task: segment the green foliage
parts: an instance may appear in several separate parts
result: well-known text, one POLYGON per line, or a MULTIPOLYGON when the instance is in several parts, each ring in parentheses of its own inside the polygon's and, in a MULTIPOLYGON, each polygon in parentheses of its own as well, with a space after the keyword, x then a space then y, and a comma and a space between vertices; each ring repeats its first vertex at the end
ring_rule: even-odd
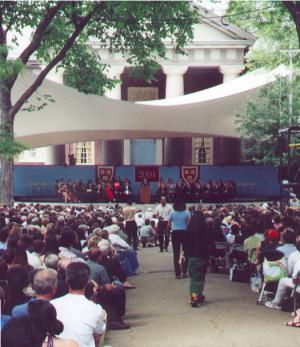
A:
POLYGON ((21 143, 16 141, 14 141, 14 137, 12 132, 8 130, 7 126, 3 125, 0 125, 0 156, 2 156, 8 159, 10 159, 25 150, 29 148, 28 147, 21 143))
MULTIPOLYGON (((103 95, 105 91, 114 87, 117 81, 108 79, 105 73, 108 69, 101 61, 101 57, 95 56, 87 42, 93 41, 101 48, 108 47, 111 52, 120 53, 127 59, 127 63, 136 67, 140 78, 150 81, 159 67, 156 62, 157 58, 164 58, 166 53, 165 40, 169 41, 168 45, 174 48, 177 53, 183 53, 183 46, 192 38, 193 32, 192 27, 197 21, 197 12, 191 6, 189 2, 183 1, 174 2, 168 1, 109 1, 103 2, 68 52, 67 56, 58 65, 65 68, 67 85, 77 88, 82 92, 103 95)), ((55 17, 49 25, 42 41, 36 52, 36 57, 42 61, 50 61, 58 53, 73 31, 76 22, 80 16, 85 15, 92 9, 96 2, 88 2, 78 1, 76 2, 66 2, 61 9, 60 15, 55 17)), ((29 26, 34 27, 36 23, 35 17, 28 20, 29 26)), ((47 4, 41 1, 37 2, 40 9, 47 4)))
MULTIPOLYGON (((249 1, 245 0, 239 1, 235 0, 230 2, 227 10, 227 14, 230 22, 252 33, 257 36, 257 42, 250 50, 247 55, 246 60, 248 69, 254 70, 260 67, 268 67, 273 68, 281 64, 288 64, 288 57, 286 53, 280 52, 281 49, 296 48, 299 46, 295 24, 289 12, 286 10, 281 1, 263 0, 249 1)), ((299 59, 294 59, 295 65, 299 65, 299 59)))
POLYGON ((288 82, 285 78, 279 78, 275 83, 261 89, 256 96, 247 101, 242 111, 236 114, 235 120, 237 129, 241 136, 249 140, 245 149, 247 158, 254 161, 259 164, 272 164, 279 165, 280 157, 278 149, 279 137, 278 131, 283 128, 299 123, 300 115, 298 112, 300 105, 300 85, 299 80, 296 80, 293 86, 294 99, 293 100, 293 108, 294 112, 290 120, 288 94, 289 96, 290 86, 288 82))
POLYGON ((22 109, 24 111, 31 112, 35 111, 39 111, 46 107, 50 102, 52 103, 56 102, 55 101, 52 96, 48 94, 43 94, 45 95, 33 97, 35 101, 34 100, 34 104, 31 102, 27 101, 26 100, 22 109))
MULTIPOLYGON (((196 11, 188 1, 169 2, 165 1, 66 1, 62 2, 54 1, 30 1, 0 1, 0 109, 9 113, 13 110, 10 119, 21 108, 30 112, 43 109, 51 101, 51 95, 47 98, 38 96, 34 102, 27 101, 38 87, 29 87, 24 95, 24 99, 20 98, 15 105, 11 105, 10 97, 12 88, 17 77, 21 73, 30 56, 35 57, 44 65, 51 64, 54 60, 56 67, 61 67, 65 69, 65 83, 85 93, 103 95, 105 91, 114 87, 118 81, 107 77, 107 71, 109 67, 101 62, 101 56, 93 52, 91 42, 95 42, 98 48, 109 48, 112 53, 120 52, 126 59, 128 64, 136 67, 135 73, 149 82, 158 68, 156 58, 164 58, 166 53, 165 42, 177 52, 182 54, 184 45, 192 38, 193 26, 198 20, 196 11), (32 33, 31 42, 22 54, 29 48, 31 54, 23 56, 16 60, 8 59, 9 51, 20 45, 23 32, 30 29, 32 33), (7 34, 14 34, 11 43, 7 43, 7 34), (89 18, 86 25, 80 26, 85 18, 89 18), (76 34, 76 40, 69 43, 70 38, 76 34), (64 55, 56 61, 62 51, 64 55)), ((1 128, 0 154, 6 153, 9 158, 25 148, 21 145, 13 141, 13 134, 9 131, 5 135, 5 128, 1 128)))
POLYGON ((70 50, 67 56, 60 65, 65 68, 64 75, 64 83, 68 86, 75 88, 79 91, 88 94, 104 95, 106 90, 110 90, 117 84, 117 80, 108 78, 107 73, 108 68, 105 64, 101 64, 100 59, 91 51, 87 51, 85 43, 80 44, 76 43, 70 50))

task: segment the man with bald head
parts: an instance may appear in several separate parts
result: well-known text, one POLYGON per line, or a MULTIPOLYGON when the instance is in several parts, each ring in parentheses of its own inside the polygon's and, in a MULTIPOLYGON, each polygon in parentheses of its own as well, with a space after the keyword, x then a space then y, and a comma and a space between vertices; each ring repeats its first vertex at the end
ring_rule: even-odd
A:
POLYGON ((50 301, 54 296, 56 292, 57 288, 57 272, 52 269, 39 270, 34 277, 33 284, 33 288, 36 294, 36 297, 31 299, 29 302, 14 307, 12 311, 12 317, 19 317, 28 315, 28 304, 33 301, 38 300, 45 300, 50 301))

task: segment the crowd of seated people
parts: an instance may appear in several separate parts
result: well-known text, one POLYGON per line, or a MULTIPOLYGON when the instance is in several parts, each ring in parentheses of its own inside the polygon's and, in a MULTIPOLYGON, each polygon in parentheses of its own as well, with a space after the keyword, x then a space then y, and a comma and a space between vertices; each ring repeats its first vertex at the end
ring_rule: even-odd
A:
POLYGON ((229 201, 236 197, 237 192, 236 188, 236 184, 233 180, 227 181, 220 180, 216 181, 209 180, 208 182, 204 183, 199 180, 199 179, 194 182, 190 184, 182 179, 178 179, 177 183, 175 184, 173 178, 168 178, 166 182, 162 177, 158 184, 156 192, 157 201, 160 201, 161 197, 166 195, 168 202, 173 202, 176 197, 180 198, 188 202, 195 203, 199 203, 200 201, 209 202, 220 202, 229 201))
MULTIPOLYGON (((74 206, 26 205, 20 204, 13 208, 0 207, 0 286, 2 343, 4 347, 33 346, 33 339, 44 342, 46 347, 50 339, 52 346, 62 346, 60 338, 68 339, 65 345, 73 347, 94 345, 90 341, 97 341, 106 329, 129 329, 123 318, 126 314, 126 289, 135 287, 128 282, 127 276, 135 273, 138 268, 137 253, 129 245, 124 220, 124 211, 118 205, 114 207, 74 206), (38 335, 20 339, 16 332, 40 330, 38 335), (72 315, 72 325, 68 318, 72 315)), ((266 307, 281 309, 284 300, 298 283, 300 271, 300 210, 274 204, 254 205, 221 204, 207 206, 196 204, 190 207, 190 212, 201 210, 205 217, 205 223, 215 242, 221 242, 228 245, 228 249, 234 249, 234 244, 242 245, 249 262, 260 271, 265 260, 281 259, 287 268, 286 275, 280 279, 274 299, 266 303, 266 307)), ((156 235, 155 214, 148 210, 143 217, 145 223, 140 223, 140 237, 143 248, 148 244, 157 244, 156 235)), ((300 326, 300 311, 296 311, 296 316, 288 322, 289 326, 300 326)))
POLYGON ((124 230, 124 218, 118 206, 106 208, 82 207, 38 205, 18 205, 13 208, 0 207, 0 288, 1 310, 2 347, 28 346, 18 335, 18 341, 11 334, 19 329, 31 326, 29 329, 36 327, 43 332, 42 342, 51 339, 51 346, 61 346, 55 336, 71 339, 66 346, 92 346, 94 337, 99 338, 107 328, 113 330, 128 329, 129 325, 124 322, 123 318, 126 313, 126 289, 135 288, 126 278, 136 272, 139 265, 136 253, 127 242, 128 238, 124 230), (48 311, 55 324, 59 321, 59 329, 51 329, 51 324, 41 327, 39 322, 34 319, 37 315, 30 312, 48 311), (34 307, 35 302, 43 300, 51 303, 51 307, 34 307))
MULTIPOLYGON (((295 317, 288 321, 286 325, 294 327, 300 327, 300 222, 300 209, 291 208, 287 205, 280 206, 276 203, 270 204, 265 203, 261 206, 251 205, 247 206, 243 205, 235 205, 200 207, 206 217, 206 224, 209 230, 211 230, 215 242, 225 244, 228 261, 228 266, 230 266, 232 259, 243 259, 242 262, 246 265, 249 272, 248 280, 250 280, 250 275, 260 278, 260 291, 265 277, 271 277, 276 275, 267 292, 269 300, 260 302, 268 308, 279 309, 291 312, 294 310, 294 303, 291 297, 292 290, 296 287, 296 313, 295 317), (276 270, 272 270, 272 266, 276 266, 276 270)), ((218 267, 213 267, 210 271, 218 271, 218 267)), ((220 258, 217 253, 215 259, 220 258)))
POLYGON ((111 202, 115 201, 120 202, 125 202, 132 197, 132 190, 131 183, 126 177, 123 182, 120 178, 107 182, 98 180, 95 184, 90 178, 85 184, 81 178, 79 181, 66 180, 68 181, 64 183, 64 179, 57 180, 55 186, 56 194, 66 203, 70 202, 74 203, 81 202, 111 202))

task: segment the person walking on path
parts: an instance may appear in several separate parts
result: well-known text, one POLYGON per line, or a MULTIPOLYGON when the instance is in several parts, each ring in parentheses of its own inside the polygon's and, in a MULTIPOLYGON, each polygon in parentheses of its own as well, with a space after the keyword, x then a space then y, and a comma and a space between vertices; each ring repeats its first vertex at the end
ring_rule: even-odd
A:
POLYGON ((138 244, 137 224, 135 220, 135 216, 137 212, 136 208, 133 206, 131 200, 127 200, 127 204, 123 209, 123 215, 125 219, 126 224, 125 227, 125 231, 128 237, 128 243, 133 246, 134 250, 137 250, 138 244))
POLYGON ((196 211, 192 213, 191 221, 188 232, 188 241, 186 250, 183 251, 181 255, 180 261, 183 262, 188 254, 188 265, 190 281, 190 285, 189 287, 192 307, 197 307, 199 303, 203 302, 205 298, 203 294, 206 273, 209 263, 209 258, 215 251, 215 245, 212 233, 210 233, 206 225, 204 216, 202 211, 196 211))
POLYGON ((189 212, 186 208, 186 204, 181 198, 177 198, 174 202, 173 206, 173 210, 169 217, 168 229, 171 227, 172 232, 171 236, 172 240, 173 254, 174 267, 176 279, 181 279, 181 272, 183 277, 187 277, 187 256, 188 256, 186 251, 188 239, 187 240, 188 234, 187 229, 190 222, 191 217, 189 212), (179 265, 180 254, 182 248, 186 256, 183 261, 179 265))
POLYGON ((155 213, 159 219, 158 224, 158 238, 160 250, 160 252, 167 251, 168 251, 169 240, 170 236, 168 227, 168 223, 169 217, 172 212, 172 208, 171 206, 167 204, 166 196, 162 196, 160 204, 156 207, 155 213))

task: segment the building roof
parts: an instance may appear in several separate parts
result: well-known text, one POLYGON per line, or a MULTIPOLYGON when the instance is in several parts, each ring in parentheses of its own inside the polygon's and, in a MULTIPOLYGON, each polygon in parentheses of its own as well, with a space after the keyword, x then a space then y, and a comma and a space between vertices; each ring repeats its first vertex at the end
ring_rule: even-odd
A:
POLYGON ((219 16, 199 4, 195 3, 194 2, 194 7, 197 8, 201 21, 202 21, 212 26, 225 33, 233 38, 237 40, 244 40, 248 41, 251 45, 255 43, 256 38, 254 35, 243 29, 229 22, 225 24, 224 16, 219 16))

